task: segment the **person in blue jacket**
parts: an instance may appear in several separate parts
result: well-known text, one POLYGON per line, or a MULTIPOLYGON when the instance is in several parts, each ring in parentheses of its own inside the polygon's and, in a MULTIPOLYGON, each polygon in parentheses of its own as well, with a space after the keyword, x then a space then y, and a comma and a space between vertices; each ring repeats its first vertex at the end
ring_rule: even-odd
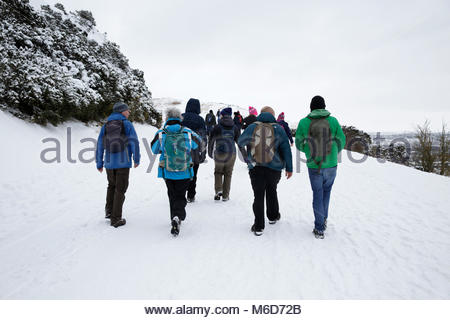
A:
POLYGON ((197 99, 191 98, 187 103, 184 115, 183 113, 182 125, 194 131, 197 135, 201 137, 202 144, 199 146, 198 150, 195 151, 196 155, 194 159, 193 169, 194 175, 192 179, 189 184, 187 191, 187 202, 195 202, 196 189, 197 173, 199 168, 199 164, 203 163, 206 158, 206 144, 207 140, 206 127, 205 120, 200 116, 201 110, 200 105, 200 101, 197 99))
POLYGON ((110 219, 111 226, 118 227, 126 224, 126 220, 122 218, 122 209, 125 198, 125 193, 128 187, 129 181, 129 171, 132 166, 132 157, 135 169, 140 164, 140 158, 139 141, 135 130, 131 122, 127 120, 130 114, 129 106, 122 102, 116 102, 113 107, 113 113, 108 117, 107 122, 101 129, 97 142, 96 155, 96 165, 99 172, 102 173, 105 166, 106 170, 108 183, 105 210, 105 218, 110 219))
POLYGON ((184 127, 182 124, 180 111, 175 108, 171 108, 166 111, 166 121, 162 129, 157 131, 154 138, 151 143, 151 149, 154 154, 160 154, 158 173, 158 177, 164 179, 167 187, 170 207, 171 231, 172 235, 176 236, 179 234, 181 221, 185 221, 186 215, 185 207, 187 203, 186 196, 186 192, 194 175, 193 163, 195 156, 195 150, 198 149, 202 142, 200 136, 188 128, 184 127), (177 161, 171 160, 172 159, 177 159, 177 161), (174 140, 166 140, 168 139, 176 139, 174 140))
POLYGON ((249 125, 238 139, 238 145, 242 148, 246 147, 250 150, 244 156, 249 168, 249 173, 254 195, 253 209, 255 218, 251 231, 257 236, 262 235, 265 226, 264 209, 264 202, 266 202, 267 210, 267 217, 270 224, 275 224, 280 218, 279 205, 277 195, 277 185, 281 178, 281 172, 285 167, 287 180, 291 177, 293 172, 292 155, 288 138, 284 130, 280 125, 276 123, 274 110, 270 107, 264 107, 257 119, 257 121, 249 125), (265 140, 254 134, 260 131, 264 124, 270 124, 273 129, 273 137, 267 135, 265 140), (261 152, 270 153, 258 157, 255 151, 257 146, 261 152), (270 161, 264 162, 258 162, 257 159, 270 159, 270 161), (270 145, 264 145, 267 141, 270 145))

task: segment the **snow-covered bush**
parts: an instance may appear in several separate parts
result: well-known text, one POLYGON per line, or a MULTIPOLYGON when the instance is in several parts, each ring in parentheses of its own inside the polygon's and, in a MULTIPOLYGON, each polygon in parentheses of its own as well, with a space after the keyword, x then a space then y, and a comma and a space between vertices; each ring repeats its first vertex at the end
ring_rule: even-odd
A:
POLYGON ((133 111, 130 118, 135 121, 160 126, 161 115, 153 106, 151 93, 145 83, 143 71, 130 68, 127 58, 121 53, 117 45, 107 40, 105 34, 100 33, 95 27, 95 21, 91 12, 83 10, 67 13, 62 5, 58 4, 53 8, 47 5, 42 6, 40 11, 33 10, 28 0, 0 0, 0 106, 19 116, 44 125, 49 122, 55 125, 72 118, 83 121, 102 120, 111 112, 114 102, 121 101, 128 103, 133 111))
POLYGON ((344 149, 360 153, 367 154, 369 153, 369 147, 372 142, 370 135, 363 131, 358 129, 353 126, 342 126, 342 129, 346 137, 346 143, 344 149))

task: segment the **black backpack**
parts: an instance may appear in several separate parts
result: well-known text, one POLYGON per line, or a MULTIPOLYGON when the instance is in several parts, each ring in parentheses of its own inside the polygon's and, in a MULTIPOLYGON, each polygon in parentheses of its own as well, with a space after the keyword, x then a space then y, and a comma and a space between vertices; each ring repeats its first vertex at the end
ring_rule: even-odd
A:
POLYGON ((327 156, 331 153, 332 145, 332 138, 330 126, 328 120, 327 121, 328 116, 323 118, 313 118, 307 117, 312 121, 309 127, 308 138, 308 143, 311 155, 311 159, 319 166, 319 173, 321 168, 321 167, 327 156))
POLYGON ((235 136, 234 127, 230 129, 226 129, 221 125, 220 124, 221 131, 221 135, 216 140, 216 146, 215 148, 217 153, 223 154, 226 153, 230 153, 233 151, 233 147, 235 136))
POLYGON ((213 117, 214 115, 210 113, 208 113, 205 120, 206 120, 206 124, 207 126, 211 126, 213 123, 213 117))
POLYGON ((128 138, 125 133, 125 128, 123 120, 112 120, 105 123, 104 138, 103 136, 104 142, 105 150, 111 153, 116 153, 123 152, 126 148, 128 144, 128 138))

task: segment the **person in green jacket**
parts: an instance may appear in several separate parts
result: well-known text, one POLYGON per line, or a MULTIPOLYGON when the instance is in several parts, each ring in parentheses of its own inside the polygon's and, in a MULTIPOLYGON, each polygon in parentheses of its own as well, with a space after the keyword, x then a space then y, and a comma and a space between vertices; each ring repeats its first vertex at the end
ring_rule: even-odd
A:
POLYGON ((338 159, 338 153, 345 147, 345 136, 337 119, 331 116, 329 111, 325 110, 326 107, 324 98, 320 96, 316 96, 312 98, 310 106, 311 111, 308 116, 300 120, 296 131, 295 142, 296 148, 306 155, 308 171, 313 194, 313 208, 315 219, 314 228, 313 232, 316 238, 324 239, 324 232, 327 228, 328 210, 331 190, 336 176, 338 159))

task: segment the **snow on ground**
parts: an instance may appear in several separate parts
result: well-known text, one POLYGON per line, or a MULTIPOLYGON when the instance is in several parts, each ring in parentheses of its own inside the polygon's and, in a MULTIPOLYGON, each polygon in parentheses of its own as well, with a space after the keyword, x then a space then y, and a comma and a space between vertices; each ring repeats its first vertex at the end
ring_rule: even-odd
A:
MULTIPOLYGON (((94 163, 68 163, 66 148, 66 127, 44 128, 27 123, 0 111, 0 127, 2 156, 0 161, 0 298, 5 299, 330 299, 450 299, 450 226, 449 209, 450 179, 390 163, 382 164, 371 158, 360 164, 350 162, 345 154, 333 189, 328 229, 324 241, 312 237, 313 216, 311 205, 312 195, 304 163, 290 181, 283 178, 279 185, 281 221, 275 225, 267 225, 263 236, 255 237, 249 230, 253 220, 251 187, 245 165, 238 161, 235 167, 230 202, 213 202, 213 162, 202 165, 199 170, 197 202, 187 205, 187 216, 178 238, 171 237, 166 189, 162 180, 156 178, 156 170, 146 173, 149 162, 144 143, 141 147, 143 161, 139 168, 131 170, 130 183, 124 208, 127 225, 117 229, 110 227, 104 217, 104 204, 106 189, 106 175, 97 172, 94 163), (40 161, 41 150, 55 146, 52 142, 42 143, 47 136, 61 140, 61 163, 45 164, 40 161)), ((96 138, 100 128, 71 123, 73 145, 72 158, 77 159, 81 147, 92 148, 92 142, 79 143, 80 138, 96 138)), ((156 128, 136 124, 138 135, 151 141, 156 128)), ((86 159, 93 156, 92 151, 85 154, 86 159)))

